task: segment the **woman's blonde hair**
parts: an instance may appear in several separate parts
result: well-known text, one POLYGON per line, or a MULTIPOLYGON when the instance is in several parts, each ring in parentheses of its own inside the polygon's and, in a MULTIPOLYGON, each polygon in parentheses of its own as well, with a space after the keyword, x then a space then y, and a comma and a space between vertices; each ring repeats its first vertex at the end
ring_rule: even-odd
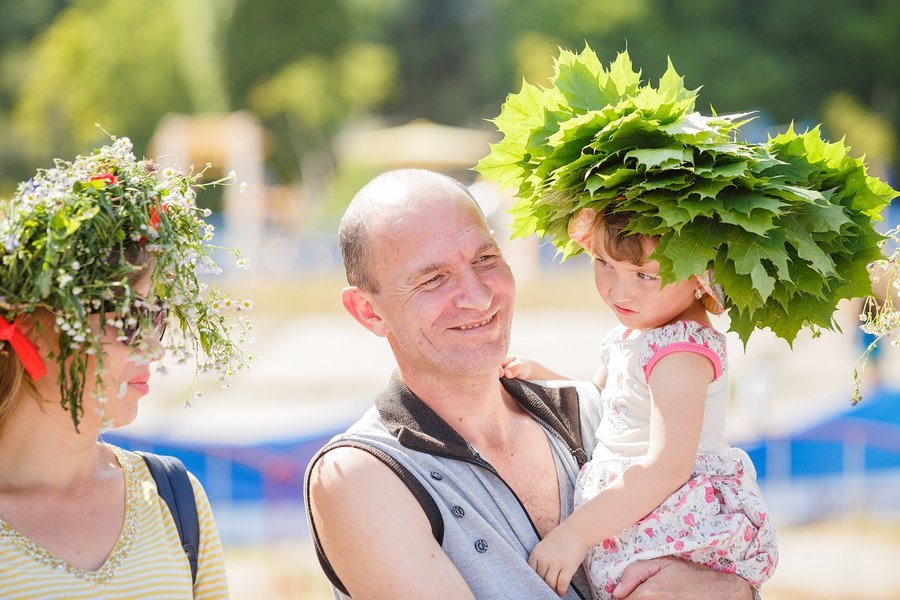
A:
POLYGON ((39 396, 34 382, 30 377, 25 375, 25 371, 22 363, 19 358, 7 342, 0 350, 0 436, 8 420, 20 402, 23 391, 38 400, 39 396))
MULTIPOLYGON (((0 437, 10 417, 18 406, 22 398, 26 395, 33 397, 36 402, 42 400, 34 381, 25 372, 23 364, 8 342, 0 350, 0 437)), ((125 277, 129 286, 134 288, 148 277, 153 264, 153 256, 142 246, 132 246, 126 253, 126 259, 136 268, 125 277)), ((23 333, 34 343, 36 336, 52 327, 51 316, 47 312, 47 318, 43 319, 40 309, 36 313, 28 316, 23 333)), ((45 335, 47 342, 51 339, 50 335, 45 335)))

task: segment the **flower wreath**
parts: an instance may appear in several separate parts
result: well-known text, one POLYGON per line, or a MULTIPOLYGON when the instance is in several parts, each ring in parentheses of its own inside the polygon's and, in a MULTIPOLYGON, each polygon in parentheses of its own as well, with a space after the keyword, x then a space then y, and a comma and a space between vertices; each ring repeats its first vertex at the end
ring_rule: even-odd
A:
POLYGON ((606 69, 588 46, 579 54, 563 50, 555 62, 555 73, 547 89, 524 82, 521 91, 508 97, 494 122, 504 137, 476 167, 483 176, 517 192, 518 200, 512 209, 514 238, 533 234, 549 237, 564 259, 584 251, 583 210, 631 214, 626 231, 660 238, 652 258, 659 261, 663 284, 712 273, 723 289, 731 327, 745 343, 754 329, 767 327, 790 343, 802 327, 832 329, 834 308, 840 299, 872 294, 867 264, 881 257, 882 236, 872 227, 883 209, 898 192, 867 173, 863 160, 850 158, 843 142, 829 143, 820 138, 819 127, 798 135, 792 127, 762 144, 743 143, 737 137, 740 126, 752 119, 751 113, 705 116, 694 110, 697 90, 688 90, 670 62, 657 87, 644 84, 624 51, 606 69))
MULTIPOLYGON (((29 375, 36 381, 47 372, 42 360, 20 326, 23 317, 41 309, 53 315, 53 330, 60 335, 49 357, 59 365, 58 381, 62 405, 68 410, 77 429, 83 413, 82 401, 90 356, 97 362, 95 391, 105 427, 111 425, 102 409, 108 399, 101 394, 104 358, 101 342, 103 332, 91 327, 88 316, 98 314, 102 326, 115 328, 120 339, 147 351, 146 337, 161 331, 166 319, 176 324, 166 338, 165 347, 180 363, 195 356, 199 373, 211 372, 223 383, 250 359, 237 345, 249 339, 251 324, 240 311, 253 307, 250 301, 235 302, 199 280, 199 274, 221 272, 211 255, 214 227, 201 219, 211 213, 196 206, 196 189, 231 181, 232 176, 202 185, 197 182, 203 173, 187 174, 134 156, 129 138, 111 138, 113 142, 71 162, 56 160, 53 168, 39 170, 33 178, 20 184, 11 200, 0 207, 0 346, 6 343, 22 362, 29 375), (129 285, 129 275, 147 267, 151 293, 142 298, 129 285), (147 264, 138 264, 136 253, 151 257, 147 264), (224 311, 223 306, 233 306, 237 311, 224 311)), ((239 267, 248 265, 236 250, 225 248, 237 258, 239 267)))

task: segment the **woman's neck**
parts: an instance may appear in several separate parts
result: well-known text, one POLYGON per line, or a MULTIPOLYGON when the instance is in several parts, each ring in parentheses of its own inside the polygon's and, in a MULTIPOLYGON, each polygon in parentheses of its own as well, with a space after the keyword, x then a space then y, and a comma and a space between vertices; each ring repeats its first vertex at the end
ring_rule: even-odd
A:
POLYGON ((58 405, 29 396, 21 398, 0 434, 0 487, 30 487, 43 486, 61 489, 70 488, 92 479, 107 469, 111 457, 98 442, 98 431, 89 431, 83 427, 78 433, 69 419, 61 419, 59 415, 67 415, 58 405))

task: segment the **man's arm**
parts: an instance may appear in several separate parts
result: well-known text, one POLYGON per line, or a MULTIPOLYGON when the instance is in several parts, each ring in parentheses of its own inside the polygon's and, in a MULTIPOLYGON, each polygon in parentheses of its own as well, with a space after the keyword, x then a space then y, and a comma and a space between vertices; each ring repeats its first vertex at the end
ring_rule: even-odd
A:
POLYGON ((309 486, 310 510, 323 548, 333 568, 354 599, 416 599, 420 598, 475 599, 462 576, 434 539, 430 524, 420 505, 403 482, 384 464, 366 452, 351 448, 336 448, 319 459, 310 474, 309 486))
POLYGON ((737 575, 721 573, 697 564, 669 557, 634 562, 626 568, 619 584, 612 594, 614 598, 624 600, 751 600, 758 597, 748 582, 737 575))

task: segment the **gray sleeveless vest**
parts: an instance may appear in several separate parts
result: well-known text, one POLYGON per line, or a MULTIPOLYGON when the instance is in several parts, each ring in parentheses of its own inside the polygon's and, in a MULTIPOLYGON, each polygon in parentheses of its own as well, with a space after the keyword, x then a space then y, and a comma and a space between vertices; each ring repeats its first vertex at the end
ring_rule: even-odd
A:
MULTIPOLYGON (((454 430, 408 389, 395 372, 388 388, 376 399, 375 406, 345 433, 337 436, 310 461, 305 488, 305 501, 308 508, 308 472, 324 453, 337 447, 356 447, 369 452, 393 470, 409 488, 429 518, 435 538, 462 575, 477 599, 539 599, 556 600, 560 599, 527 564, 527 557, 541 538, 518 497, 491 466, 454 430)), ((587 460, 596 442, 595 435, 600 415, 599 391, 589 382, 559 382, 567 387, 545 387, 525 381, 501 379, 503 386, 535 419, 546 431, 556 462, 561 494, 561 520, 572 511, 572 493, 578 470, 587 460)), ((350 598, 323 551, 310 514, 307 510, 311 534, 323 569, 331 582, 335 598, 350 598)), ((579 570, 564 599, 590 598, 584 574, 579 570)))

